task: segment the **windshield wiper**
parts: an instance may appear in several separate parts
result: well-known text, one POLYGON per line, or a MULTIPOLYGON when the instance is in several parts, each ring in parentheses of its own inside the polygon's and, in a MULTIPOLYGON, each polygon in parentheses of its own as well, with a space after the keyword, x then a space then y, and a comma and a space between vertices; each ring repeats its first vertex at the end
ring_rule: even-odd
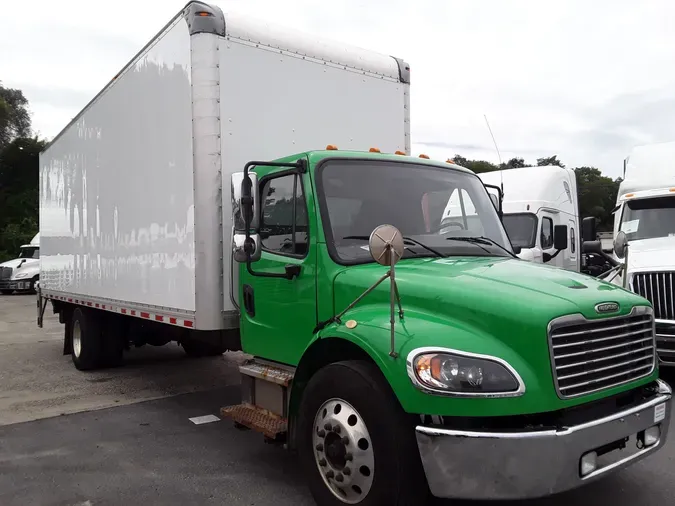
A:
POLYGON ((446 240, 451 240, 468 242, 474 244, 475 244, 488 253, 492 253, 487 249, 480 245, 484 244, 496 246, 504 251, 514 258, 519 258, 515 254, 493 240, 487 237, 480 236, 478 237, 447 237, 446 240))
MULTIPOLYGON (((423 248, 432 253, 438 257, 443 258, 446 256, 430 247, 416 240, 406 236, 403 236, 404 241, 408 241, 410 243, 414 244, 423 248)), ((344 239, 367 240, 371 238, 368 236, 347 236, 342 238, 344 239)))

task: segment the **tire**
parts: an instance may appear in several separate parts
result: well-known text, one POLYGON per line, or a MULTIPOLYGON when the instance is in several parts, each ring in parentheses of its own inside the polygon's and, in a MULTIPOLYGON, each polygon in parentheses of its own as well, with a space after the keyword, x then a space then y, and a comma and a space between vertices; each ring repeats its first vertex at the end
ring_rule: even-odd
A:
POLYGON ((203 342, 191 339, 187 339, 181 342, 181 345, 188 356, 194 358, 208 357, 221 355, 227 350, 222 346, 203 342))
POLYGON ((73 312, 70 328, 71 332, 70 341, 71 339, 72 352, 71 357, 76 368, 81 371, 97 369, 103 364, 103 345, 101 327, 95 314, 91 311, 84 311, 80 308, 76 308, 73 312))
POLYGON ((429 493, 415 438, 413 417, 404 412, 378 368, 373 364, 363 361, 345 361, 331 364, 318 371, 310 380, 303 394, 298 417, 298 447, 301 464, 314 500, 319 506, 334 506, 348 504, 367 506, 409 506, 425 504, 429 493))
POLYGON ((37 293, 36 287, 36 283, 38 280, 37 276, 36 278, 32 279, 30 284, 30 288, 29 289, 31 293, 37 293))

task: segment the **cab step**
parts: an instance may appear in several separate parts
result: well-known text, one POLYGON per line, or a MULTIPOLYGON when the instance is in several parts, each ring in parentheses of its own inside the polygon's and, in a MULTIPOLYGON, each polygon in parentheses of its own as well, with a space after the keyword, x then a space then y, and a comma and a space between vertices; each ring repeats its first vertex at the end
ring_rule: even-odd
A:
POLYGON ((240 365, 242 404, 224 407, 220 409, 222 416, 232 419, 237 427, 251 429, 263 434, 267 439, 277 442, 285 440, 288 427, 288 390, 294 376, 295 368, 259 359, 251 359, 240 365))
POLYGON ((237 424, 261 433, 268 438, 272 440, 278 440, 283 439, 287 431, 287 419, 282 417, 262 408, 246 403, 221 408, 221 416, 230 418, 237 424))

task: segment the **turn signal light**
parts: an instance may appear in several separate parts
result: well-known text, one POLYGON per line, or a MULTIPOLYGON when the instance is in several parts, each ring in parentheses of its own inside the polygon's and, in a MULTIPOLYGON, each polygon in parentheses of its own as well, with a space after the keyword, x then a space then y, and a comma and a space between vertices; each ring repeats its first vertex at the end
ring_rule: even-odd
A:
POLYGON ((199 11, 198 13, 197 11, 197 16, 204 17, 212 16, 212 14, 208 12, 204 11, 199 11))
POLYGON ((338 150, 337 146, 330 144, 326 146, 326 150, 338 150))

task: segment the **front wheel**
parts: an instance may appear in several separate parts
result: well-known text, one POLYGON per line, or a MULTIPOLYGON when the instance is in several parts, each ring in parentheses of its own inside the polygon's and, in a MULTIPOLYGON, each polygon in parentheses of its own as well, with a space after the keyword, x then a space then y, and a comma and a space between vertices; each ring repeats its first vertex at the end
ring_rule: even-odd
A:
POLYGON ((428 490, 414 436, 414 423, 410 416, 404 413, 389 386, 375 365, 362 361, 346 361, 332 364, 318 371, 311 379, 304 392, 298 419, 299 452, 312 495, 319 506, 342 504, 408 506, 423 504, 428 494, 428 490))

